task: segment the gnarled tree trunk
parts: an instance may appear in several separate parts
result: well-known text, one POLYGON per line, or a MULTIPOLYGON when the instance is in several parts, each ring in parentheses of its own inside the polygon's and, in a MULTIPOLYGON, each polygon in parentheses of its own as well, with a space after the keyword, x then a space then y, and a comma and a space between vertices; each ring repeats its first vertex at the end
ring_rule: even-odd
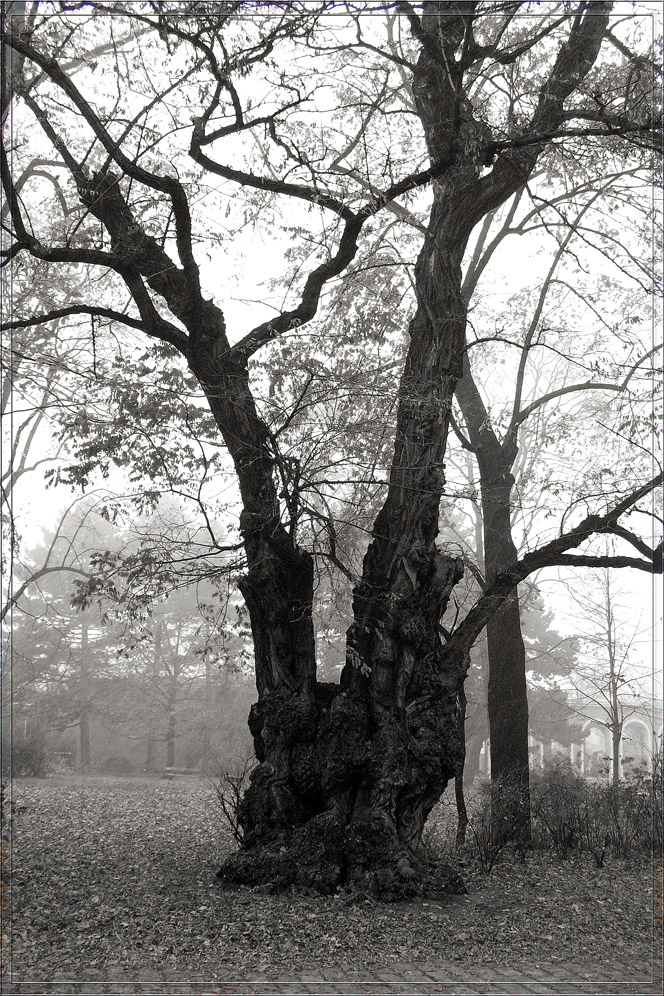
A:
MULTIPOLYGON (((221 876, 247 882, 291 883, 328 891, 349 880, 393 897, 434 887, 420 848, 425 819, 451 779, 460 771, 463 753, 456 722, 457 695, 469 663, 469 650, 490 613, 487 601, 444 646, 438 630, 451 592, 463 572, 460 561, 444 554, 436 545, 450 409, 463 364, 467 307, 462 291, 461 267, 468 240, 475 224, 524 184, 541 151, 537 141, 500 160, 488 177, 481 177, 492 135, 477 118, 463 87, 463 58, 456 57, 467 33, 467 21, 442 4, 426 3, 423 18, 410 20, 421 47, 411 86, 432 164, 447 164, 433 181, 433 200, 427 232, 415 267, 416 312, 409 328, 410 342, 400 387, 394 452, 386 500, 375 522, 360 581, 354 590, 352 623, 347 634, 347 659, 339 686, 316 683, 312 622, 313 568, 311 558, 295 544, 295 522, 288 529, 281 520, 273 475, 275 458, 249 392, 246 367, 227 365, 228 346, 211 364, 207 344, 215 339, 203 330, 192 366, 201 380, 238 472, 244 507, 241 523, 250 571, 241 586, 249 609, 256 650, 258 700, 249 717, 259 763, 240 809, 245 846, 224 865, 221 876)), ((604 27, 590 18, 579 22, 575 46, 561 48, 530 125, 536 135, 560 122, 565 98, 593 63, 604 27)), ((514 585, 510 580, 495 598, 497 607, 514 585)))
POLYGON ((411 343, 401 384, 395 448, 387 499, 376 521, 353 602, 354 619, 347 636, 347 660, 339 685, 316 683, 311 615, 313 572, 311 558, 296 548, 278 521, 246 538, 253 564, 241 586, 250 611, 256 651, 259 698, 249 718, 259 763, 241 808, 245 847, 222 868, 222 876, 251 882, 268 880, 330 891, 349 880, 393 897, 436 885, 428 876, 420 848, 425 819, 461 764, 462 750, 456 723, 456 696, 467 667, 467 654, 447 655, 438 631, 452 589, 462 575, 462 563, 436 548, 449 407, 460 368, 465 319, 460 292, 460 263, 465 244, 457 238, 439 238, 449 212, 447 191, 438 189, 433 223, 416 267, 421 304, 410 327, 411 343))
MULTIPOLYGON (((453 177, 435 182, 430 224, 415 269, 417 309, 409 328, 410 343, 400 387, 395 444, 387 497, 376 521, 353 602, 353 622, 347 634, 347 660, 339 686, 316 683, 311 613, 314 567, 274 514, 251 512, 257 486, 243 488, 243 526, 250 569, 241 587, 249 608, 255 645, 259 699, 249 718, 259 764, 242 804, 241 821, 245 832, 244 849, 228 861, 221 875, 247 881, 291 882, 328 891, 349 880, 394 896, 433 886, 421 854, 422 831, 429 812, 461 765, 463 753, 456 722, 457 692, 468 668, 468 652, 447 653, 438 630, 452 589, 462 575, 461 561, 443 554, 436 545, 450 407, 463 360, 466 310, 461 291, 461 264, 472 226, 473 191, 478 172, 476 127, 469 104, 460 104, 453 74, 443 71, 428 47, 418 61, 413 87, 433 160, 456 155, 453 177)), ((272 487, 267 458, 260 494, 263 501, 272 487)), ((251 467, 260 468, 259 445, 258 438, 251 467)), ((242 483, 242 460, 234 454, 242 483)))
MULTIPOLYGON (((16 241, 7 259, 20 251, 48 261, 110 267, 125 283, 140 316, 125 321, 180 351, 199 380, 235 468, 243 507, 240 523, 248 570, 241 584, 253 632, 258 698, 249 720, 259 762, 241 806, 244 847, 226 863, 222 875, 242 881, 300 885, 328 891, 348 880, 393 896, 427 886, 427 870, 419 848, 425 819, 447 784, 460 770, 462 752, 455 707, 474 638, 533 565, 532 559, 496 579, 443 645, 438 627, 462 564, 436 547, 450 408, 465 349, 466 304, 461 289, 461 267, 469 236, 476 224, 526 183, 541 152, 568 119, 565 103, 580 87, 595 62, 609 17, 606 3, 586 4, 574 12, 557 52, 546 28, 542 56, 513 39, 501 50, 511 13, 493 41, 485 31, 475 39, 472 26, 481 12, 474 2, 427 1, 402 7, 419 54, 416 63, 399 58, 402 70, 411 69, 414 105, 425 135, 430 165, 375 193, 383 178, 368 176, 372 196, 357 208, 329 193, 327 166, 312 178, 312 186, 225 166, 204 152, 222 134, 257 127, 264 119, 243 114, 240 97, 225 69, 267 57, 282 30, 230 58, 213 24, 209 49, 198 24, 190 38, 211 69, 209 98, 200 90, 205 112, 193 120, 190 155, 200 167, 234 182, 296 198, 332 211, 340 222, 338 244, 306 277, 297 307, 261 324, 231 347, 221 309, 203 296, 187 192, 170 167, 153 172, 139 163, 132 142, 117 141, 52 54, 13 32, 7 36, 12 51, 28 57, 73 104, 103 147, 109 161, 93 174, 74 157, 57 125, 25 88, 36 118, 68 170, 87 214, 103 223, 102 248, 42 245, 25 219, 17 189, 4 181, 16 241), (312 616, 315 563, 297 541, 298 491, 282 502, 277 482, 280 458, 274 437, 257 410, 250 388, 248 359, 264 345, 314 318, 325 282, 341 274, 353 260, 362 226, 389 202, 433 180, 433 205, 415 273, 416 309, 398 403, 396 438, 387 492, 353 597, 353 620, 347 635, 347 659, 339 686, 317 682, 312 616), (472 108, 486 64, 547 63, 550 40, 552 64, 538 88, 529 86, 517 113, 498 114, 494 135, 472 108), (132 211, 134 183, 169 202, 166 227, 155 238, 132 211), (230 96, 236 120, 206 135, 207 124, 225 114, 221 98, 230 96), (179 264, 167 253, 172 220, 179 264), (220 44, 225 63, 216 62, 220 44)), ((264 120, 269 126, 288 125, 278 108, 264 120)), ((318 44, 306 25, 306 45, 318 44)))

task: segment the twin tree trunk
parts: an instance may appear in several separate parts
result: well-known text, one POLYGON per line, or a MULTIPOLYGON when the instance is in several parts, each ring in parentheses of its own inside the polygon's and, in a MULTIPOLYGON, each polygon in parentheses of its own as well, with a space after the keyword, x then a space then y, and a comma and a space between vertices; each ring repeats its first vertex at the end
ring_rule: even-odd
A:
MULTIPOLYGON (((270 432, 258 414, 250 388, 246 357, 228 347, 223 317, 210 302, 202 302, 188 359, 201 383, 235 465, 243 504, 240 520, 248 568, 241 587, 251 619, 259 700, 251 709, 250 726, 259 763, 240 807, 244 844, 219 873, 231 880, 330 891, 349 881, 391 897, 442 887, 422 858, 421 839, 426 818, 447 785, 461 770, 463 751, 457 720, 458 695, 469 664, 469 648, 484 623, 483 610, 463 621, 448 643, 442 644, 438 629, 453 588, 462 575, 462 564, 436 547, 450 409, 463 366, 467 307, 461 287, 461 264, 472 228, 527 181, 542 147, 536 140, 498 159, 489 176, 480 177, 492 136, 477 118, 463 88, 463 59, 456 56, 466 37, 466 19, 448 15, 436 4, 425 4, 425 16, 412 22, 421 46, 411 88, 432 164, 438 164, 429 224, 415 270, 416 312, 409 328, 410 343, 399 392, 394 452, 385 502, 376 520, 353 601, 353 620, 347 634, 347 657, 339 686, 317 682, 312 618, 314 563, 284 522, 275 480, 278 458, 270 432)), ((565 100, 590 70, 598 53, 607 17, 577 16, 539 97, 530 127, 533 134, 547 134, 561 125, 565 100)), ((496 573, 513 554, 496 548, 496 573)), ((503 724, 505 757, 510 755, 509 723, 503 724)), ((514 697, 526 675, 514 673, 514 697)), ((511 703, 501 701, 496 707, 513 717, 511 703)), ((527 724, 525 758, 517 758, 527 778, 527 724)), ((494 612, 510 590, 496 594, 494 612)), ((506 635, 495 634, 508 652, 506 635)), ((497 521, 495 535, 505 535, 497 521)))
POLYGON ((315 563, 283 521, 275 480, 278 457, 252 398, 246 361, 213 349, 226 336, 222 318, 210 306, 190 363, 201 383, 235 465, 243 503, 240 523, 249 569, 239 585, 250 613, 259 701, 252 707, 249 723, 259 763, 240 807, 243 847, 227 861, 219 876, 234 881, 298 886, 328 892, 349 881, 387 897, 463 886, 447 868, 432 871, 422 858, 422 834, 427 815, 462 765, 463 749, 457 725, 457 696, 469 663, 468 649, 444 648, 438 630, 453 587, 462 578, 462 563, 436 547, 450 408, 462 367, 467 309, 461 291, 461 265, 470 233, 479 171, 477 127, 469 103, 458 96, 460 85, 427 45, 418 62, 412 86, 433 162, 455 162, 448 175, 433 183, 433 202, 428 229, 415 269, 417 307, 409 327, 410 343, 399 391, 394 453, 385 503, 376 520, 360 580, 353 592, 353 621, 347 633, 347 657, 339 685, 317 682, 312 614, 315 563))
POLYGON ((222 869, 221 877, 248 882, 291 883, 327 892, 346 882, 359 883, 388 897, 426 888, 461 887, 447 869, 439 869, 436 881, 421 859, 422 830, 429 812, 460 767, 463 753, 456 720, 457 694, 467 668, 467 655, 446 653, 438 631, 452 589, 462 576, 461 562, 442 553, 436 546, 449 408, 459 374, 465 330, 465 311, 460 292, 461 261, 465 245, 457 236, 446 192, 437 188, 430 230, 417 263, 418 308, 410 327, 411 343, 400 388, 395 447, 387 499, 376 521, 353 602, 353 622, 347 634, 347 659, 339 685, 317 682, 312 617, 314 566, 309 554, 296 546, 280 520, 266 441, 250 434, 252 406, 244 378, 237 372, 228 376, 224 391, 210 393, 210 403, 224 419, 239 422, 226 438, 239 468, 245 509, 241 518, 249 569, 240 586, 251 616, 259 699, 250 712, 250 726, 259 763, 240 808, 245 845, 222 869), (253 445, 250 465, 246 447, 253 445))

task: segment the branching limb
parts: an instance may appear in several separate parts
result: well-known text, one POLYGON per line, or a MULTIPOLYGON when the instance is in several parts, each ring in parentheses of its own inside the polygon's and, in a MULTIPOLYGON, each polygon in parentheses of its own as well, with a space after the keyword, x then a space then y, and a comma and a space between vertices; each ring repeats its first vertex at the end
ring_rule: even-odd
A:
POLYGON ((661 564, 661 545, 655 550, 649 551, 651 560, 644 560, 637 558, 616 555, 612 556, 572 555, 559 555, 556 561, 556 566, 586 567, 605 568, 629 568, 641 570, 647 573, 662 573, 661 564))
POLYGON ((518 424, 524 380, 529 352, 538 328, 543 309, 559 262, 567 250, 577 231, 584 216, 601 195, 602 191, 598 190, 587 200, 574 219, 554 255, 551 264, 542 284, 535 309, 525 336, 517 372, 512 415, 509 428, 505 435, 505 440, 512 437, 518 424))
MULTIPOLYGON (((365 223, 398 196, 423 185, 447 171, 455 158, 451 155, 426 170, 409 175, 375 197, 356 213, 344 207, 343 217, 346 222, 337 251, 330 259, 313 270, 306 281, 298 307, 258 326, 232 348, 231 353, 243 363, 264 344, 277 338, 284 333, 309 321, 315 316, 323 286, 331 279, 343 272, 356 255, 359 235, 365 223)), ((270 189, 281 188, 280 193, 290 193, 284 188, 292 185, 270 180, 270 189)), ((310 188, 298 188, 306 191, 310 188)))
POLYGON ((150 336, 175 345, 186 358, 189 354, 190 340, 186 334, 160 316, 147 290, 139 273, 131 267, 123 267, 120 272, 137 306, 143 322, 143 330, 150 336))
POLYGON ((159 176, 148 171, 126 156, 104 126, 98 116, 72 80, 62 69, 57 61, 44 55, 23 39, 7 33, 6 43, 39 66, 73 103, 113 161, 130 177, 152 189, 165 193, 171 198, 175 218, 176 240, 179 254, 194 300, 200 300, 200 285, 198 269, 193 256, 191 220, 186 192, 178 180, 167 176, 159 176))
POLYGON ((226 166, 211 159, 202 151, 203 137, 200 120, 194 124, 190 149, 191 158, 210 172, 241 185, 297 198, 330 210, 346 221, 352 220, 355 216, 353 211, 339 199, 317 188, 275 179, 226 166))
POLYGON ((115 255, 101 250, 60 248, 44 246, 39 240, 28 231, 22 215, 16 190, 12 182, 5 147, 0 144, 0 169, 2 176, 2 183, 17 241, 7 252, 6 258, 12 258, 22 249, 28 250, 32 256, 49 261, 71 263, 85 263, 102 266, 118 271, 119 261, 115 255))
POLYGON ((613 530, 622 515, 634 509, 640 500, 662 486, 664 474, 660 474, 627 495, 603 515, 591 514, 575 527, 534 551, 524 555, 508 570, 500 573, 488 586, 452 636, 447 648, 454 652, 459 651, 477 638, 490 616, 494 614, 510 596, 514 589, 531 574, 545 567, 563 565, 584 566, 626 566, 656 574, 662 573, 662 542, 643 559, 626 557, 615 558, 586 555, 571 555, 569 551, 575 549, 594 535, 613 530))
POLYGON ((4 620, 7 614, 19 601, 28 588, 45 576, 55 573, 70 573, 86 579, 90 579, 90 573, 82 569, 71 566, 61 566, 43 567, 35 572, 14 591, 12 592, 11 596, 2 606, 0 613, 0 621, 4 620))
POLYGON ((475 448, 463 433, 460 428, 456 419, 450 410, 449 417, 450 425, 455 435, 463 448, 471 452, 475 452, 475 448))
POLYGON ((611 391, 620 393, 626 390, 631 379, 639 367, 650 357, 661 350, 661 344, 647 351, 630 369, 626 377, 619 383, 600 382, 588 381, 561 387, 542 396, 521 410, 514 418, 512 425, 517 426, 524 422, 533 412, 551 401, 568 394, 591 390, 611 391))
POLYGON ((25 328, 58 320, 62 318, 74 315, 83 314, 98 318, 102 318, 123 323, 128 326, 144 331, 143 322, 115 310, 101 307, 95 308, 84 305, 72 305, 67 307, 56 309, 42 315, 31 316, 30 318, 16 320, 0 323, 0 329, 5 330, 25 328))
POLYGON ((537 107, 525 132, 508 143, 510 147, 501 150, 497 161, 489 174, 478 181, 473 213, 475 222, 480 221, 487 212, 498 206, 525 183, 535 166, 543 147, 557 135, 565 114, 564 101, 578 89, 596 61, 609 20, 609 4, 596 3, 592 12, 587 9, 583 15, 573 19, 568 37, 560 48, 548 78, 540 89, 537 107))
POLYGON ((529 51, 545 37, 553 32, 569 18, 567 14, 544 26, 539 32, 534 32, 527 41, 510 50, 499 48, 499 40, 490 45, 484 46, 476 44, 468 46, 468 50, 463 63, 463 68, 467 69, 475 63, 489 59, 493 62, 506 66, 514 63, 523 55, 529 51))

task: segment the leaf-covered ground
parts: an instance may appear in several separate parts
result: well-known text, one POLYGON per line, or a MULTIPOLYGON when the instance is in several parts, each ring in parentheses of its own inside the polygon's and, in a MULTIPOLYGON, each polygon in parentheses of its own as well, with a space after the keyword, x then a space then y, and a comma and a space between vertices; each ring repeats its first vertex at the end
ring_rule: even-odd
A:
POLYGON ((11 794, 18 809, 13 818, 12 875, 12 961, 15 980, 48 981, 57 972, 76 978, 114 966, 128 970, 167 969, 185 980, 189 974, 242 978, 256 970, 271 975, 328 968, 372 970, 395 961, 461 960, 514 966, 559 961, 598 965, 625 957, 629 962, 647 964, 651 958, 653 926, 652 871, 649 867, 609 860, 604 870, 596 870, 587 854, 562 862, 545 853, 533 853, 524 864, 508 861, 497 865, 488 878, 470 864, 463 869, 469 892, 443 900, 381 905, 361 896, 318 897, 221 888, 214 875, 221 856, 230 846, 215 808, 212 787, 204 782, 104 779, 77 780, 60 777, 43 781, 15 780, 11 794))

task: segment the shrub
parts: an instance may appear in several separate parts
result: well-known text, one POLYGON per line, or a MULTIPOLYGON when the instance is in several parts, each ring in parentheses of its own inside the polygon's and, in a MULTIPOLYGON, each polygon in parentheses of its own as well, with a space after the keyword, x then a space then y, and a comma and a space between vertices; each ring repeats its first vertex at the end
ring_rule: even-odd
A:
POLYGON ((638 792, 640 799, 640 806, 638 815, 633 819, 636 824, 636 830, 633 843, 647 850, 653 849, 655 855, 661 857, 663 848, 662 777, 663 772, 662 759, 662 749, 652 758, 652 771, 645 768, 637 768, 631 780, 638 792))
POLYGON ((541 824, 555 851, 562 858, 567 857, 571 850, 580 845, 580 824, 581 812, 585 804, 586 785, 579 774, 575 772, 567 758, 554 762, 531 780, 531 805, 533 818, 541 824))
POLYGON ((446 792, 432 810, 426 822, 423 837, 423 842, 426 848, 433 853, 444 853, 451 854, 455 849, 455 838, 458 819, 455 798, 446 792))
POLYGON ((633 781, 606 788, 606 799, 605 803, 613 853, 617 857, 625 858, 629 857, 639 836, 643 836, 643 829, 649 822, 649 801, 647 793, 643 791, 643 786, 633 781))
POLYGON ((507 814, 513 813, 521 802, 523 797, 519 784, 510 779, 499 779, 490 784, 483 784, 470 805, 468 815, 468 828, 481 869, 488 875, 509 843, 514 843, 519 846, 520 842, 517 838, 518 830, 507 814))
POLYGON ((241 844, 243 840, 243 830, 240 820, 240 804, 245 791, 248 787, 251 774, 256 764, 256 759, 252 756, 241 763, 233 769, 225 768, 219 763, 216 777, 208 779, 212 782, 216 807, 224 822, 230 830, 237 843, 241 844))
POLYGON ((128 775, 134 772, 134 767, 131 761, 127 758, 123 756, 111 756, 102 763, 99 769, 100 773, 104 774, 119 775, 128 775))
POLYGON ((602 869, 608 848, 611 842, 611 835, 609 823, 607 801, 607 785, 588 783, 583 785, 583 794, 579 804, 578 821, 579 845, 581 849, 587 849, 593 856, 597 867, 602 869))
POLYGON ((48 756, 42 734, 35 733, 23 738, 14 737, 11 752, 11 760, 12 776, 17 777, 28 777, 45 778, 48 768, 48 756))
POLYGON ((660 767, 656 758, 653 772, 638 771, 629 779, 616 786, 584 780, 566 760, 557 762, 531 780, 532 817, 548 838, 557 854, 565 858, 573 848, 590 851, 598 868, 602 868, 609 848, 614 857, 629 858, 637 847, 661 849, 662 827, 660 767))

